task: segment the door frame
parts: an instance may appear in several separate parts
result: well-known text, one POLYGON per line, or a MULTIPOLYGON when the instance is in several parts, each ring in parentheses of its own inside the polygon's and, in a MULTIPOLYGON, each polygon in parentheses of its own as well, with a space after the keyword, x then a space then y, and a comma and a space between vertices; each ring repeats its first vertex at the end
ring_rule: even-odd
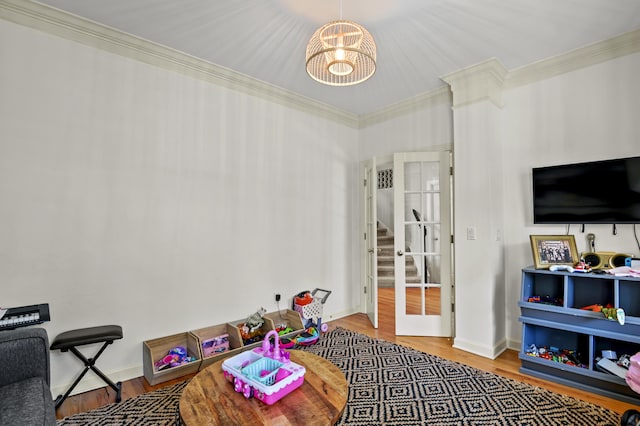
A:
MULTIPOLYGON (((454 246, 453 233, 454 227, 453 178, 453 155, 450 145, 442 145, 431 151, 424 151, 422 152, 439 153, 444 152, 448 153, 450 169, 448 184, 449 185, 450 201, 448 208, 451 227, 450 255, 450 270, 451 304, 451 337, 455 337, 455 316, 456 312, 455 307, 454 246)), ((360 196, 361 214, 360 218, 361 226, 361 261, 360 300, 361 312, 366 313, 368 296, 365 292, 365 288, 367 284, 366 265, 368 252, 366 242, 363 237, 366 232, 366 190, 364 186, 361 186, 360 196)), ((394 154, 372 158, 361 162, 359 176, 364 178, 365 172, 365 167, 370 161, 375 160, 376 168, 382 164, 393 163, 393 157, 394 154)), ((376 297, 375 305, 377 310, 378 301, 376 297)), ((377 285, 377 275, 376 277, 376 287, 377 285)))
POLYGON ((364 281, 362 289, 364 299, 364 311, 368 316, 371 323, 374 328, 378 328, 378 307, 377 240, 377 203, 376 199, 377 191, 377 168, 376 159, 375 157, 362 163, 362 170, 363 188, 362 192, 363 222, 363 243, 362 276, 364 281))

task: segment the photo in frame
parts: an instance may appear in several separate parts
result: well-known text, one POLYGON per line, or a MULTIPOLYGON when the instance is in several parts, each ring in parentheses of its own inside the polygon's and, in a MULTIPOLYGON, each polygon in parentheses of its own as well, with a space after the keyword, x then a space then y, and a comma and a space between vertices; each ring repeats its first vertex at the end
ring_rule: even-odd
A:
POLYGON ((530 239, 535 269, 546 269, 553 265, 565 265, 572 266, 580 261, 574 235, 530 235, 530 239))

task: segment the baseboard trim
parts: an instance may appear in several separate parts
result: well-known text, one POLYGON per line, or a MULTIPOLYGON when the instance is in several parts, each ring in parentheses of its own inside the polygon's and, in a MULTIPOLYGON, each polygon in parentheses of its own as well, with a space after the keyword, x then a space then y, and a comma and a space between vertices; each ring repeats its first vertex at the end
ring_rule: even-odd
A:
POLYGON ((486 358, 495 359, 501 354, 508 349, 507 346, 507 341, 503 339, 492 347, 480 344, 463 339, 455 337, 453 347, 458 349, 478 355, 486 358))

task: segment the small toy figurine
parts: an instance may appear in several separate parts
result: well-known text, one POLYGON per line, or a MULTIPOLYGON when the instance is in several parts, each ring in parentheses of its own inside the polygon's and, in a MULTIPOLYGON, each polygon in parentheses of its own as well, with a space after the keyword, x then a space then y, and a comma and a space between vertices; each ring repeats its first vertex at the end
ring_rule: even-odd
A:
POLYGON ((259 310, 247 318, 244 325, 249 328, 249 332, 252 333, 256 330, 263 326, 264 322, 263 315, 267 312, 262 306, 259 310))

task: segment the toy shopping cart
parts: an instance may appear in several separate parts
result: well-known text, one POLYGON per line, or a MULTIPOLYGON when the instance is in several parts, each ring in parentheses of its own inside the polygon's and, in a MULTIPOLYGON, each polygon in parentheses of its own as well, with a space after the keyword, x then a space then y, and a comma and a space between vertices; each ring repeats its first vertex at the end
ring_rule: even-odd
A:
POLYGON ((327 325, 322 323, 322 316, 323 306, 331 292, 332 291, 316 288, 311 292, 307 291, 299 293, 293 300, 294 306, 293 305, 294 310, 300 313, 305 329, 314 326, 320 331, 325 332, 329 329, 327 325))

